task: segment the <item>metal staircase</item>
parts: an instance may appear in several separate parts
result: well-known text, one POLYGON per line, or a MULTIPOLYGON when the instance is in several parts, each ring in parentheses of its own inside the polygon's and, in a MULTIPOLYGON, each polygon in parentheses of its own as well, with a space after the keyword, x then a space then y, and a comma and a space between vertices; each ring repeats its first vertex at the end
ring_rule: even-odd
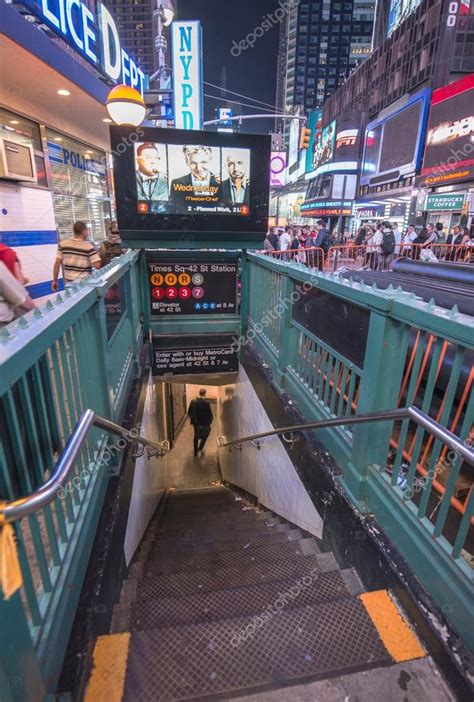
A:
POLYGON ((84 700, 111 699, 138 702, 239 697, 249 692, 273 689, 317 679, 329 679, 424 657, 425 651, 387 590, 365 593, 354 569, 340 570, 332 552, 320 553, 317 540, 224 486, 206 489, 172 491, 167 494, 148 529, 123 586, 120 603, 115 606, 110 635, 97 639, 93 667, 84 700))

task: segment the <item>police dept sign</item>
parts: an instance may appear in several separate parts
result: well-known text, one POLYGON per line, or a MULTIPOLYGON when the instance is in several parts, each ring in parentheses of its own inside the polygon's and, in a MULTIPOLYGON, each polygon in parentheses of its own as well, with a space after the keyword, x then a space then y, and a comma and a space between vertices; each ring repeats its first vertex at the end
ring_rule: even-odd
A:
POLYGON ((171 24, 173 82, 175 127, 179 129, 200 130, 202 126, 202 45, 201 25, 198 21, 178 21, 171 24))
POLYGON ((146 76, 137 64, 121 46, 120 40, 116 24, 111 14, 104 4, 97 1, 94 12, 81 0, 25 0, 24 3, 58 35, 66 41, 88 61, 109 78, 117 83, 129 85, 140 91, 143 96, 146 85, 146 76))

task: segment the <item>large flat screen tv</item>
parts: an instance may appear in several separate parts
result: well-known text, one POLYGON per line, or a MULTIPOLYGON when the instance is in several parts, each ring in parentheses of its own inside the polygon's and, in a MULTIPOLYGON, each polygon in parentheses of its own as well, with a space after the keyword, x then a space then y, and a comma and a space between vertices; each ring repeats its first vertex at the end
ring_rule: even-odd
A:
POLYGON ((268 228, 269 174, 271 154, 271 139, 267 136, 140 127, 136 129, 113 126, 111 130, 115 191, 119 227, 127 240, 140 239, 172 242, 175 237, 178 241, 183 232, 192 234, 199 241, 206 240, 219 242, 222 238, 237 240, 241 234, 246 241, 251 233, 261 241, 268 228))

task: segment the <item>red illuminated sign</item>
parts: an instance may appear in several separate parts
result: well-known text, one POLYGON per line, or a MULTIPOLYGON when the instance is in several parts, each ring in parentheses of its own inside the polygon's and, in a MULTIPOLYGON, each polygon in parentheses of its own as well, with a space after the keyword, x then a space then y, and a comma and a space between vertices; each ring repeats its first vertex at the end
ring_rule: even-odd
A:
POLYGON ((460 80, 439 89, 433 92, 426 141, 426 145, 422 171, 422 175, 427 177, 423 179, 423 183, 427 185, 465 179, 470 177, 474 166, 474 145, 473 141, 474 129, 474 73, 460 80))

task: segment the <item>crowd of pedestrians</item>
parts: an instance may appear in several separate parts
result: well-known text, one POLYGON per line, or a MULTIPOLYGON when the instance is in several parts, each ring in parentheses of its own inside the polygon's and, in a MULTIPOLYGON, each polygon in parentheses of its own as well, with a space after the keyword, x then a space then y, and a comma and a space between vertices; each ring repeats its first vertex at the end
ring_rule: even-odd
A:
POLYGON ((282 260, 292 260, 322 269, 324 262, 324 258, 330 247, 344 246, 346 252, 353 258, 360 257, 360 266, 378 270, 389 270, 394 260, 402 255, 416 260, 462 262, 474 261, 474 230, 466 227, 454 226, 447 234, 442 223, 432 224, 417 230, 414 224, 409 224, 405 231, 401 230, 396 222, 383 221, 363 224, 354 235, 350 237, 348 229, 341 233, 335 231, 330 235, 326 223, 322 220, 317 223, 315 230, 309 226, 297 226, 275 227, 267 235, 264 242, 264 249, 266 253, 282 252, 277 255, 282 260))
MULTIPOLYGON (((89 239, 89 230, 86 223, 79 221, 74 223, 72 237, 64 239, 59 242, 53 270, 52 291, 58 291, 58 280, 61 272, 65 287, 89 276, 93 270, 101 268, 123 253, 122 243, 116 221, 110 223, 108 237, 101 245, 98 250, 89 239)), ((26 287, 28 280, 23 274, 17 254, 13 249, 5 244, 0 243, 0 327, 5 326, 26 312, 34 308, 34 303, 26 287)))
POLYGON ((283 260, 292 260, 322 269, 324 261, 324 255, 318 255, 318 251, 327 254, 332 243, 332 239, 326 224, 323 220, 319 220, 314 228, 307 226, 287 226, 283 228, 275 227, 268 233, 264 241, 264 248, 267 253, 282 251, 279 257, 283 260))

